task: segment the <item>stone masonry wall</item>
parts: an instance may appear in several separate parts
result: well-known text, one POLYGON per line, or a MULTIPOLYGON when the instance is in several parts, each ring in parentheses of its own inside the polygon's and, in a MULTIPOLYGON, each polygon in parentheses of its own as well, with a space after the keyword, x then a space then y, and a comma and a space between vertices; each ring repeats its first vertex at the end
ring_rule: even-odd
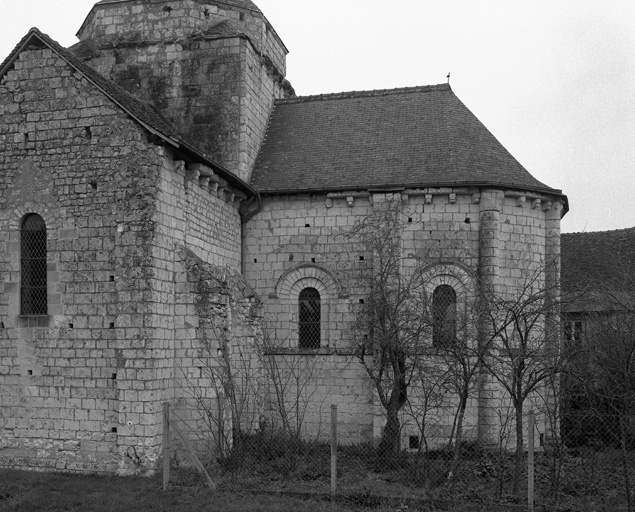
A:
MULTIPOLYGON (((182 161, 175 161, 172 153, 168 148, 163 148, 160 178, 157 183, 156 219, 155 232, 157 247, 167 251, 164 256, 157 256, 162 263, 157 263, 172 272, 174 263, 173 252, 177 244, 189 247, 204 261, 222 267, 227 265, 237 270, 241 265, 240 219, 239 211, 240 202, 244 196, 241 192, 230 187, 225 183, 219 186, 207 178, 201 177, 196 164, 189 166, 182 161)), ((171 275, 166 275, 166 280, 172 281, 171 275)), ((212 173, 211 168, 206 171, 212 173)))
MULTIPOLYGON (((207 178, 174 159, 170 151, 147 142, 147 134, 84 78, 51 51, 32 49, 21 54, 0 85, 2 192, 0 210, 4 242, 0 253, 3 288, 0 297, 1 328, 0 365, 0 464, 12 466, 40 466, 60 469, 136 473, 154 469, 161 444, 161 401, 175 397, 176 358, 190 341, 181 337, 184 327, 198 316, 179 302, 176 283, 183 270, 177 247, 189 246, 206 264, 235 273, 240 264, 240 192, 207 178), (48 316, 31 317, 20 316, 20 222, 27 213, 39 213, 47 224, 48 252, 48 316)), ((235 331, 249 328, 237 320, 235 331)))
POLYGON ((146 142, 146 134, 84 78, 50 50, 33 48, 23 52, 0 83, 0 209, 2 237, 0 268, 3 285, 0 304, 2 342, 0 346, 0 465, 20 467, 49 467, 81 471, 136 471, 157 459, 159 414, 155 409, 166 375, 158 364, 165 359, 162 347, 156 343, 153 322, 155 290, 151 245, 155 197, 154 190, 162 160, 156 147, 146 142), (20 224, 24 215, 31 212, 41 215, 47 224, 48 316, 20 316, 20 224))
POLYGON ((206 460, 219 457, 219 451, 230 446, 232 426, 246 432, 253 432, 259 428, 265 403, 265 390, 261 358, 262 340, 260 302, 238 271, 206 263, 185 247, 177 247, 176 253, 179 271, 175 275, 175 337, 171 360, 173 365, 174 379, 168 396, 174 411, 174 416, 191 427, 186 433, 198 432, 191 440, 206 460), (219 412, 222 408, 225 420, 219 412))
MULTIPOLYGON (((370 213, 375 202, 384 199, 382 194, 371 195, 361 192, 338 193, 276 197, 265 197, 262 211, 247 225, 246 276, 264 300, 264 319, 276 348, 272 352, 278 360, 294 361, 299 357, 316 359, 310 366, 315 377, 306 383, 311 390, 311 409, 305 420, 306 435, 316 436, 324 420, 320 405, 339 404, 344 436, 353 443, 381 435, 382 418, 380 405, 373 405, 371 386, 360 365, 352 356, 347 336, 356 306, 366 295, 359 278, 360 272, 372 263, 372 256, 359 241, 340 236, 359 219, 370 213), (322 349, 298 349, 298 293, 306 286, 317 287, 322 299, 322 349), (328 387, 336 374, 348 383, 334 391, 328 387)), ((457 304, 468 313, 478 295, 479 267, 484 261, 481 254, 481 190, 456 188, 403 191, 400 195, 405 206, 402 240, 404 254, 418 257, 426 266, 432 289, 439 284, 451 284, 457 291, 457 304)), ((543 263, 545 251, 545 197, 541 202, 518 193, 499 191, 502 202, 498 205, 500 232, 496 232, 496 261, 495 278, 500 288, 513 293, 522 274, 536 269, 543 263)), ((501 397, 493 382, 484 387, 475 384, 466 415, 465 436, 474 438, 485 435, 483 429, 494 429, 493 421, 480 421, 480 408, 495 409, 501 397)), ((444 410, 439 410, 426 435, 436 443, 451 432, 453 420, 451 400, 444 410)), ((404 415, 404 442, 418 431, 414 419, 404 415)))
POLYGON ((273 99, 284 95, 285 49, 262 15, 248 10, 228 9, 226 5, 201 4, 190 0, 171 2, 140 3, 135 1, 96 5, 80 33, 81 40, 96 50, 91 53, 89 63, 98 71, 133 94, 150 103, 175 124, 181 133, 211 157, 246 181, 250 179, 251 170, 261 144, 273 99), (205 31, 223 21, 231 23, 236 29, 210 33, 205 31))
POLYGON ((257 44, 260 51, 271 59, 273 65, 279 69, 282 74, 286 74, 286 48, 262 13, 220 1, 210 0, 154 0, 150 2, 143 0, 123 0, 107 4, 96 4, 77 34, 81 41, 92 40, 100 46, 112 45, 116 41, 134 40, 143 41, 175 41, 186 37, 224 21, 229 21, 257 44))

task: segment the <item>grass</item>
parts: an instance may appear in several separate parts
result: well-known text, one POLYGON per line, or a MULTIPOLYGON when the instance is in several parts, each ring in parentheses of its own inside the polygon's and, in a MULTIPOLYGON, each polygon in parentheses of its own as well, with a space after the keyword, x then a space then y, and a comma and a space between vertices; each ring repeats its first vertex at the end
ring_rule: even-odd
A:
MULTIPOLYGON (((461 453, 461 463, 454 477, 448 478, 452 455, 446 448, 422 454, 402 453, 389 460, 379 460, 377 452, 372 445, 341 446, 338 450, 338 494, 352 503, 369 508, 390 503, 394 506, 409 503, 411 508, 425 502, 429 509, 434 505, 439 509, 450 509, 449 503, 454 503, 456 511, 470 503, 489 504, 490 511, 501 505, 505 511, 526 504, 526 465, 522 466, 519 493, 512 493, 513 454, 508 454, 501 458, 473 443, 466 443, 461 453)), ((223 462, 217 477, 228 482, 232 481, 254 490, 292 491, 310 493, 328 493, 330 472, 330 449, 328 445, 279 437, 247 436, 236 445, 231 457, 223 462)), ((626 510, 625 490, 619 463, 620 455, 614 449, 598 450, 577 450, 563 455, 561 480, 556 492, 550 472, 551 457, 543 453, 536 453, 536 502, 554 509, 581 512, 614 512, 626 510)), ((629 463, 631 475, 635 475, 635 459, 629 463)))
MULTIPOLYGON (((154 512, 207 511, 341 511, 367 510, 388 511, 499 511, 524 510, 526 490, 510 495, 512 459, 499 460, 491 453, 467 445, 460 468, 453 479, 447 479, 451 453, 446 450, 431 452, 424 457, 403 453, 392 459, 390 464, 378 460, 376 450, 370 445, 342 447, 338 450, 338 494, 336 503, 330 502, 330 449, 327 445, 278 437, 248 436, 236 443, 230 458, 210 463, 208 468, 219 488, 217 492, 208 491, 200 474, 176 458, 172 461, 171 488, 162 492, 160 478, 123 478, 0 470, 0 512, 34 511, 154 512)), ((620 475, 619 454, 611 450, 577 450, 562 458, 562 477, 558 492, 558 511, 615 512, 626 509, 624 485, 620 475)), ((554 511, 554 496, 548 493, 553 480, 549 471, 549 458, 543 454, 536 454, 536 501, 554 511)), ((630 460, 632 474, 635 474, 635 462, 630 460)), ((522 476, 523 488, 527 478, 522 476)))
POLYGON ((9 470, 0 470, 0 511, 5 512, 124 512, 185 512, 208 511, 222 512, 245 511, 284 511, 301 510, 309 512, 325 510, 346 511, 351 508, 315 500, 306 500, 290 497, 252 494, 235 490, 212 492, 203 487, 172 487, 166 491, 161 490, 161 481, 157 478, 124 478, 97 476, 70 475, 9 470))
POLYGON ((449 507, 434 504, 418 505, 399 503, 383 504, 370 494, 343 496, 340 502, 333 503, 318 496, 305 498, 273 494, 252 493, 228 488, 213 492, 202 486, 172 487, 166 491, 162 491, 160 478, 125 478, 47 473, 0 469, 0 511, 5 512, 194 512, 202 511, 225 512, 274 512, 291 511, 314 512, 320 511, 341 512, 349 511, 406 512, 431 512, 444 510, 451 512, 502 512, 510 509, 498 509, 484 505, 468 504, 449 507))

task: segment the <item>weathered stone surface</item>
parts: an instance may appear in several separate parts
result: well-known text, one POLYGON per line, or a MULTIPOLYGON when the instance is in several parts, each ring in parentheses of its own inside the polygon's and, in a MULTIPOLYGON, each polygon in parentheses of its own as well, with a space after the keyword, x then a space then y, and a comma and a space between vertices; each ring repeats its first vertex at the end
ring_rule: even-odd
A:
MULTIPOLYGON (((325 439, 332 405, 338 405, 340 442, 366 442, 381 435, 383 418, 372 385, 350 346, 348 331, 355 313, 369 291, 358 275, 373 268, 373 254, 361 240, 341 235, 391 197, 405 204, 402 248, 406 256, 427 262, 428 286, 452 285, 463 308, 479 295, 475 275, 488 286, 513 296, 523 276, 558 256, 561 205, 556 197, 534 197, 524 191, 450 186, 384 193, 362 190, 336 190, 263 197, 239 191, 213 162, 173 141, 166 141, 109 95, 56 51, 34 38, 0 79, 0 466, 130 474, 153 473, 162 454, 162 407, 166 400, 193 429, 209 428, 201 414, 202 403, 220 417, 216 435, 238 428, 248 432, 281 426, 280 404, 295 409, 295 424, 306 437, 325 439), (21 221, 32 212, 42 217, 47 227, 47 315, 23 315, 20 303, 23 283, 21 221), (318 289, 322 302, 319 349, 298 348, 298 299, 306 287, 318 289), (296 395, 277 396, 268 371, 295 382, 296 395), (238 409, 229 390, 248 397, 238 409), (227 368, 232 370, 235 387, 227 387, 227 368)), ((248 183, 263 140, 273 100, 293 93, 284 79, 286 49, 260 11, 244 7, 229 9, 227 2, 184 0, 165 2, 122 1, 96 4, 80 31, 81 44, 73 50, 91 66, 135 96, 155 106, 194 145, 248 183)), ((496 427, 492 410, 504 400, 499 386, 485 374, 468 402, 465 436, 485 439, 496 427)), ((434 442, 444 442, 452 428, 453 414, 441 409, 429 437, 434 442)), ((418 432, 413 421, 404 421, 403 439, 418 432)), ((545 274, 546 283, 557 283, 557 268, 545 274)), ((196 448, 210 450, 210 442, 196 448)))
POLYGON ((238 267, 240 263, 240 221, 237 204, 220 199, 197 183, 186 183, 183 167, 175 162, 169 150, 149 142, 148 132, 130 118, 85 77, 70 68, 49 49, 30 48, 22 52, 0 84, 0 102, 7 113, 0 120, 0 198, 2 239, 7 241, 0 256, 3 287, 0 302, 3 342, 0 347, 0 464, 18 467, 47 467, 77 471, 116 471, 122 474, 152 471, 160 453, 161 401, 172 397, 175 377, 175 351, 180 350, 179 312, 175 286, 178 244, 189 246, 212 265, 238 267), (20 228, 23 217, 34 212, 45 220, 47 231, 48 316, 23 317, 20 308, 20 228), (129 448, 135 447, 135 456, 131 458, 129 448))

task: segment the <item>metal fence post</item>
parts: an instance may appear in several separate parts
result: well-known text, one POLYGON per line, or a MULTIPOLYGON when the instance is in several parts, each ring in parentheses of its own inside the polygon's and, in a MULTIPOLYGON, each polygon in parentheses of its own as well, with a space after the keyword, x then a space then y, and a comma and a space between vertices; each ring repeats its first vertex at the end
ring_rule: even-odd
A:
POLYGON ((170 478, 170 457, 169 440, 170 436, 169 415, 169 403, 164 401, 163 406, 163 491, 167 490, 170 478))
POLYGON ((534 411, 530 409, 528 417, 528 512, 534 512, 534 471, 535 467, 534 456, 534 436, 535 424, 534 411))
POLYGON ((337 405, 331 405, 331 497, 334 498, 336 494, 337 488, 337 405))

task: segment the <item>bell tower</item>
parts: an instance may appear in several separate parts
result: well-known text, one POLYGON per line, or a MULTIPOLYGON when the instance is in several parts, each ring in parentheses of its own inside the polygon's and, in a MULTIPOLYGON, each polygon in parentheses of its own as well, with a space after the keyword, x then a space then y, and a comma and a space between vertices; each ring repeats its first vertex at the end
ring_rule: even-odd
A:
POLYGON ((248 183, 263 138, 273 99, 294 95, 293 90, 285 78, 287 49, 260 9, 249 0, 102 0, 94 6, 77 34, 80 40, 72 49, 99 72, 134 95, 154 106, 162 115, 174 124, 186 139, 213 159, 248 183))

